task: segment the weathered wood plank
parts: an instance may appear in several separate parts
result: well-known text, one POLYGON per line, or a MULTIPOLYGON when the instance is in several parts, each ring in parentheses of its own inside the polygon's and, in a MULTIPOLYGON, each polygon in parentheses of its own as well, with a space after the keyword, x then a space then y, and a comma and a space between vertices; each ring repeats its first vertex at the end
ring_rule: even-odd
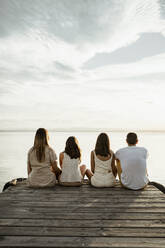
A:
MULTIPOLYGON (((97 192, 102 191, 107 192, 114 191, 112 192, 125 191, 131 191, 133 190, 128 190, 124 188, 121 187, 119 183, 118 184, 117 186, 109 188, 97 188, 90 185, 83 185, 79 187, 67 187, 56 185, 55 187, 49 188, 41 188, 43 189, 38 188, 34 189, 27 186, 25 181, 20 183, 18 183, 17 186, 15 186, 11 187, 6 190, 6 192, 10 192, 15 191, 15 188, 17 187, 18 190, 26 191, 30 192, 37 190, 38 192, 41 191, 44 193, 45 192, 73 192, 77 191, 78 188, 79 192, 91 192, 97 192)), ((149 191, 157 191, 157 190, 154 186, 150 185, 148 185, 145 189, 136 191, 136 192, 140 192, 144 191, 148 192, 149 191)))
POLYGON ((93 213, 94 214, 95 214, 99 213, 103 215, 106 213, 116 214, 129 213, 148 213, 152 214, 157 213, 161 214, 165 213, 165 208, 155 208, 135 207, 131 207, 127 206, 119 208, 119 207, 106 208, 88 207, 82 207, 84 208, 78 207, 69 207, 71 208, 65 207, 67 208, 63 207, 58 208, 54 207, 37 207, 37 208, 33 206, 31 207, 27 207, 17 208, 14 212, 12 208, 6 207, 4 205, 5 209, 6 210, 1 210, 0 217, 2 217, 5 215, 6 211, 9 215, 14 214, 22 216, 23 213, 28 214, 29 212, 29 217, 31 213, 38 215, 43 214, 47 214, 45 215, 50 216, 52 213, 52 216, 61 215, 59 214, 64 215, 71 214, 75 213, 75 215, 80 214, 87 214, 89 215, 93 213))
POLYGON ((13 236, 1 236, 0 239, 0 247, 54 247, 101 247, 105 248, 112 247, 118 247, 127 248, 125 247, 134 248, 164 248, 165 246, 165 239, 163 238, 122 238, 118 237, 114 238, 106 237, 50 237, 20 236, 21 237, 13 236))
MULTIPOLYGON (((26 180, 19 182, 18 180, 17 183, 17 188, 18 186, 21 187, 26 187, 24 186, 28 187, 27 182, 27 180, 26 180)), ((90 184, 88 179, 83 179, 83 183, 82 186, 84 187, 88 187, 90 184)), ((114 187, 112 188, 117 188, 121 186, 119 180, 116 180, 116 183, 114 187)), ((58 181, 54 187, 60 187, 58 186, 62 187, 58 184, 58 181)), ((152 185, 149 184, 147 187, 148 188, 152 188, 152 185)), ((66 186, 61 186, 64 187, 66 186)))
MULTIPOLYGON (((84 188, 83 186, 79 187, 64 187, 60 186, 57 188, 58 187, 50 188, 46 188, 42 189, 38 188, 29 188, 19 187, 19 191, 20 190, 23 192, 29 192, 27 193, 38 191, 38 193, 40 192, 45 193, 50 192, 54 193, 54 192, 58 193, 59 192, 77 192, 77 188, 79 191, 80 192, 86 192, 91 193, 89 192, 94 192, 98 193, 99 192, 103 192, 104 190, 105 194, 107 192, 117 193, 118 192, 125 192, 127 191, 140 193, 143 192, 153 192, 153 193, 158 190, 156 188, 152 188, 146 189, 148 188, 141 190, 137 190, 135 191, 123 188, 96 188, 89 185, 88 187, 84 188)), ((10 187, 10 188, 5 191, 8 192, 14 192, 16 187, 10 187)))
POLYGON ((45 236, 47 237, 51 236, 66 237, 64 236, 71 237, 141 237, 160 238, 164 237, 165 239, 165 229, 163 228, 132 228, 105 228, 101 227, 93 228, 86 227, 88 228, 81 227, 77 228, 71 227, 73 228, 45 227, 16 227, 18 228, 12 227, 0 227, 0 236, 45 236))
POLYGON ((147 219, 154 220, 158 220, 160 219, 165 220, 165 216, 164 212, 158 213, 135 212, 131 213, 130 212, 126 212, 120 213, 122 212, 113 213, 115 212, 103 213, 94 212, 88 213, 89 212, 83 213, 71 213, 73 212, 58 214, 60 213, 55 213, 54 211, 50 212, 41 212, 35 211, 32 209, 23 209, 18 211, 14 210, 15 211, 11 210, 4 211, 0 213, 0 218, 8 218, 29 219, 27 218, 34 219, 41 219, 39 218, 46 219, 54 218, 57 219, 61 219, 65 220, 72 219, 78 220, 76 219, 96 220, 96 219, 100 220, 117 219, 119 220, 122 219, 126 219, 132 220, 130 219, 137 220, 139 219, 144 220, 149 220, 147 219))
POLYGON ((7 205, 7 203, 12 207, 25 207, 38 208, 45 208, 46 211, 52 208, 56 210, 65 211, 76 209, 84 209, 88 208, 90 212, 90 208, 95 209, 101 210, 104 209, 104 211, 108 211, 114 208, 115 209, 123 209, 125 212, 125 208, 129 209, 133 209, 133 208, 137 209, 141 209, 145 208, 146 213, 149 210, 154 209, 154 208, 158 210, 158 212, 163 210, 165 211, 165 201, 163 202, 157 202, 155 203, 151 202, 147 202, 137 203, 133 201, 134 202, 123 202, 123 203, 111 201, 106 204, 105 203, 101 203, 97 201, 89 202, 79 202, 75 201, 69 202, 69 206, 66 206, 67 202, 61 202, 41 201, 43 202, 35 201, 14 201, 10 202, 9 200, 7 201, 1 201, 0 203, 0 207, 3 207, 7 205))
MULTIPOLYGON (((94 187, 89 183, 88 178, 86 181, 86 178, 83 182, 83 183, 80 187, 79 185, 78 188, 86 188, 90 187, 89 186, 93 188, 97 188, 95 187, 94 187)), ((25 180, 26 181, 18 182, 17 183, 17 187, 29 188, 28 184, 27 186, 27 181, 25 180)), ((110 189, 116 188, 115 189, 121 188, 121 185, 119 181, 117 180, 116 184, 114 185, 116 186, 110 187, 108 188, 110 189)), ((64 186, 62 186, 57 183, 54 187, 55 188, 72 188, 72 187, 64 186)), ((146 188, 145 186, 145 189, 151 189, 155 190, 155 187, 154 186, 149 184, 149 186, 148 184, 146 188)), ((77 188, 77 187, 75 187, 73 188, 77 188)))
MULTIPOLYGON (((165 203, 165 197, 164 195, 160 197, 152 197, 145 195, 147 196, 141 196, 123 195, 117 196, 119 195, 113 195, 113 199, 110 197, 107 198, 103 197, 87 197, 81 196, 81 197, 77 195, 77 196, 72 195, 71 199, 67 194, 67 196, 63 195, 60 197, 55 198, 48 195, 43 198, 32 195, 16 194, 14 194, 14 199, 11 201, 14 203, 18 201, 23 202, 21 201, 28 202, 51 202, 65 202, 63 203, 70 202, 87 203, 98 202, 98 201, 101 203, 112 203, 110 202, 117 203, 121 203, 128 202, 126 203, 133 202, 140 203, 144 202, 150 203, 148 202, 155 203, 165 203)), ((6 201, 10 202, 11 200, 11 195, 7 194, 2 194, 4 195, 0 197, 0 201, 6 201)))
MULTIPOLYGON (((142 192, 136 191, 130 191, 128 190, 120 192, 121 191, 115 192, 104 192, 104 190, 101 192, 81 192, 77 191, 73 192, 45 192, 34 190, 36 191, 34 191, 30 193, 28 191, 24 193, 22 190, 20 194, 19 190, 16 194, 18 196, 26 197, 30 196, 32 197, 34 196, 39 198, 40 196, 41 198, 48 197, 54 197, 59 198, 59 196, 65 197, 69 197, 68 198, 73 196, 76 197, 80 197, 80 199, 84 197, 89 198, 97 198, 95 197, 104 198, 109 198, 113 196, 119 196, 117 197, 123 196, 128 197, 126 196, 135 197, 154 197, 152 198, 164 197, 164 194, 160 192, 159 191, 155 193, 151 191, 140 191, 142 192)), ((12 197, 13 193, 15 194, 15 192, 9 192, 11 193, 6 193, 7 195, 12 197)))
POLYGON ((142 228, 146 227, 146 228, 150 227, 165 228, 165 219, 159 220, 161 219, 155 220, 145 220, 141 219, 135 220, 136 219, 131 220, 123 219, 113 219, 105 220, 103 221, 102 219, 98 220, 93 219, 92 221, 90 220, 80 219, 76 220, 72 219, 65 221, 67 220, 59 219, 20 219, 15 219, 11 218, 13 219, 0 219, 0 226, 4 226, 23 227, 35 227, 33 226, 40 227, 68 227, 83 227, 87 228, 96 227, 124 227, 142 227, 142 228))

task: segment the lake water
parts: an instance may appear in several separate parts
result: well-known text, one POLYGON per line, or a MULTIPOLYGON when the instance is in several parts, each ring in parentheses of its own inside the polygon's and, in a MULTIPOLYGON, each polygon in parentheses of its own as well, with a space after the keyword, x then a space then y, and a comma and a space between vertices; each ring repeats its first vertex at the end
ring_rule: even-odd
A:
MULTIPOLYGON (((33 144, 35 132, 0 132, 0 192, 4 184, 14 178, 23 177, 27 177, 27 167, 26 163, 27 159, 27 153, 29 149, 33 144)), ((147 148, 149 152, 149 157, 147 163, 149 176, 151 180, 154 180, 161 183, 165 185, 165 165, 164 161, 165 149, 165 132, 138 132, 139 146, 143 146, 147 148)), ((57 155, 64 150, 66 140, 68 137, 73 135, 77 137, 82 151, 82 163, 86 164, 89 169, 90 165, 90 151, 94 148, 98 132, 73 132, 49 132, 50 139, 49 143, 52 148, 56 151, 57 155)), ((126 146, 125 139, 127 132, 107 132, 110 138, 111 145, 111 149, 115 151, 120 148, 126 146)))

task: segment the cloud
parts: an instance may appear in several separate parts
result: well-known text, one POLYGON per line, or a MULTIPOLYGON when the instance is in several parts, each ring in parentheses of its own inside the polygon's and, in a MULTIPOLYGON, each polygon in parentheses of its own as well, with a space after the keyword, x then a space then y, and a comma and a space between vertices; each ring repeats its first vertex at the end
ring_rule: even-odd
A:
POLYGON ((163 19, 165 19, 165 1, 163 0, 159 0, 160 8, 160 12, 162 20, 163 19))
POLYGON ((128 0, 124 1, 120 0, 117 3, 113 0, 104 0, 106 1, 95 0, 94 2, 89 0, 85 1, 81 0, 77 1, 73 0, 68 1, 64 0, 27 1, 21 0, 16 1, 2 0, 0 3, 0 32, 2 40, 1 43, 2 47, 1 50, 5 52, 5 57, 9 56, 10 59, 14 59, 15 54, 17 54, 17 58, 16 62, 20 61, 24 66, 30 63, 35 64, 42 68, 47 65, 53 60, 57 61, 68 66, 78 67, 99 52, 111 52, 124 46, 127 46, 138 39, 141 32, 162 32, 163 25, 160 21, 160 14, 159 5, 157 1, 128 0), (6 48, 10 48, 8 51, 6 48))
POLYGON ((71 67, 63 64, 57 61, 54 62, 56 68, 61 71, 62 70, 63 71, 70 72, 74 72, 75 70, 71 67))
POLYGON ((143 33, 137 41, 129 46, 121 48, 111 53, 103 53, 97 54, 92 58, 84 64, 84 68, 89 69, 95 68, 100 66, 104 66, 110 64, 116 64, 129 63, 137 61, 143 59, 143 58, 153 56, 158 54, 165 53, 165 38, 162 34, 156 33, 143 33))
POLYGON ((110 76, 110 78, 116 78, 120 79, 125 78, 138 77, 151 74, 156 73, 164 73, 164 68, 163 64, 165 63, 165 53, 164 53, 150 57, 147 57, 133 63, 114 65, 108 65, 99 70, 99 67, 97 71, 97 73, 101 72, 102 75, 106 75, 105 74, 110 76))
POLYGON ((47 126, 56 124, 58 126, 108 126, 121 126, 121 122, 125 125, 129 122, 138 124, 144 114, 149 113, 148 118, 151 122, 153 115, 157 118, 157 122, 162 121, 162 126, 165 122, 161 115, 163 110, 163 89, 165 54, 160 42, 165 40, 160 34, 164 34, 164 23, 160 11, 161 6, 157 0, 124 0, 106 0, 102 1, 98 0, 59 0, 27 0, 0 0, 0 93, 1 127, 6 125, 11 127, 15 121, 17 127, 21 125, 34 126, 42 123, 47 126), (104 66, 88 70, 82 66, 97 54, 103 53, 107 56, 117 55, 120 50, 120 57, 124 51, 129 52, 125 62, 120 60, 120 64, 105 63, 105 59, 101 62, 104 66), (151 41, 151 37, 145 38, 152 34, 157 44, 148 50, 146 43, 151 41), (139 49, 136 57, 132 57, 132 48, 139 49), (129 116, 133 111, 133 122, 130 121, 129 116), (156 87, 159 84, 162 88, 157 91, 156 87), (152 73, 154 73, 154 80, 152 80, 152 73), (145 50, 140 48, 145 45, 145 50), (136 115, 135 110, 139 108, 136 115), (157 55, 158 51, 162 54, 157 55), (155 96, 155 92, 159 97, 155 96))

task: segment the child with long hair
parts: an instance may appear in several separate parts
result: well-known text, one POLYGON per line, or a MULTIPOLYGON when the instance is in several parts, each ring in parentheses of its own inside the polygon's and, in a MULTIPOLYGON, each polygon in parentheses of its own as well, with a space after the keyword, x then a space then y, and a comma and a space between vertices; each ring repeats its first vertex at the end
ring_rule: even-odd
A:
POLYGON ((101 133, 98 137, 96 143, 95 148, 96 149, 91 152, 91 172, 88 168, 86 171, 86 174, 89 179, 90 180, 92 185, 96 187, 111 187, 115 185, 116 180, 117 170, 115 164, 115 157, 113 152, 110 148, 110 143, 108 135, 105 133, 101 133))
POLYGON ((27 167, 28 175, 28 185, 32 187, 50 187, 55 185, 56 181, 56 177, 57 177, 57 179, 61 172, 60 168, 57 167, 57 158, 56 154, 52 148, 48 145, 48 134, 47 130, 43 128, 39 128, 36 132, 33 147, 29 150, 28 155, 27 167))
POLYGON ((60 176, 60 184, 66 186, 79 186, 82 184, 82 180, 85 174, 86 170, 86 166, 85 165, 81 165, 80 167, 81 159, 81 151, 79 147, 77 139, 73 136, 72 136, 67 139, 65 149, 64 151, 60 153, 59 160, 62 171, 61 175, 60 176))

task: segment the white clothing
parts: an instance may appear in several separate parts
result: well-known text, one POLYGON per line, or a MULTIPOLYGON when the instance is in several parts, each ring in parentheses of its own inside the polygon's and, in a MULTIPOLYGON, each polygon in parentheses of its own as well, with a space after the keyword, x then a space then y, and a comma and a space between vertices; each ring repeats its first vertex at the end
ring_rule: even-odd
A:
POLYGON ((95 165, 95 169, 94 174, 91 178, 91 184, 96 187, 111 187, 115 185, 116 180, 112 172, 112 166, 111 166, 113 154, 111 151, 111 158, 105 161, 100 160, 96 155, 94 150, 93 152, 94 154, 95 165))
POLYGON ((82 180, 82 176, 80 170, 80 159, 78 158, 74 159, 76 158, 71 159, 69 155, 64 152, 64 157, 62 163, 62 172, 60 177, 60 181, 63 182, 81 182, 82 180))
POLYGON ((29 186, 34 187, 49 187, 54 186, 56 182, 56 178, 55 174, 51 171, 51 166, 57 159, 57 157, 53 149, 48 146, 46 146, 45 149, 45 160, 42 162, 37 161, 36 152, 33 148, 33 147, 29 150, 28 155, 28 163, 30 163, 32 170, 28 176, 28 180, 27 181, 29 186))
POLYGON ((120 160, 121 170, 122 168, 121 179, 121 183, 128 188, 136 190, 139 189, 143 188, 149 181, 147 175, 146 161, 148 154, 147 149, 146 149, 142 147, 133 146, 129 146, 118 150, 115 155, 116 159, 120 160))

